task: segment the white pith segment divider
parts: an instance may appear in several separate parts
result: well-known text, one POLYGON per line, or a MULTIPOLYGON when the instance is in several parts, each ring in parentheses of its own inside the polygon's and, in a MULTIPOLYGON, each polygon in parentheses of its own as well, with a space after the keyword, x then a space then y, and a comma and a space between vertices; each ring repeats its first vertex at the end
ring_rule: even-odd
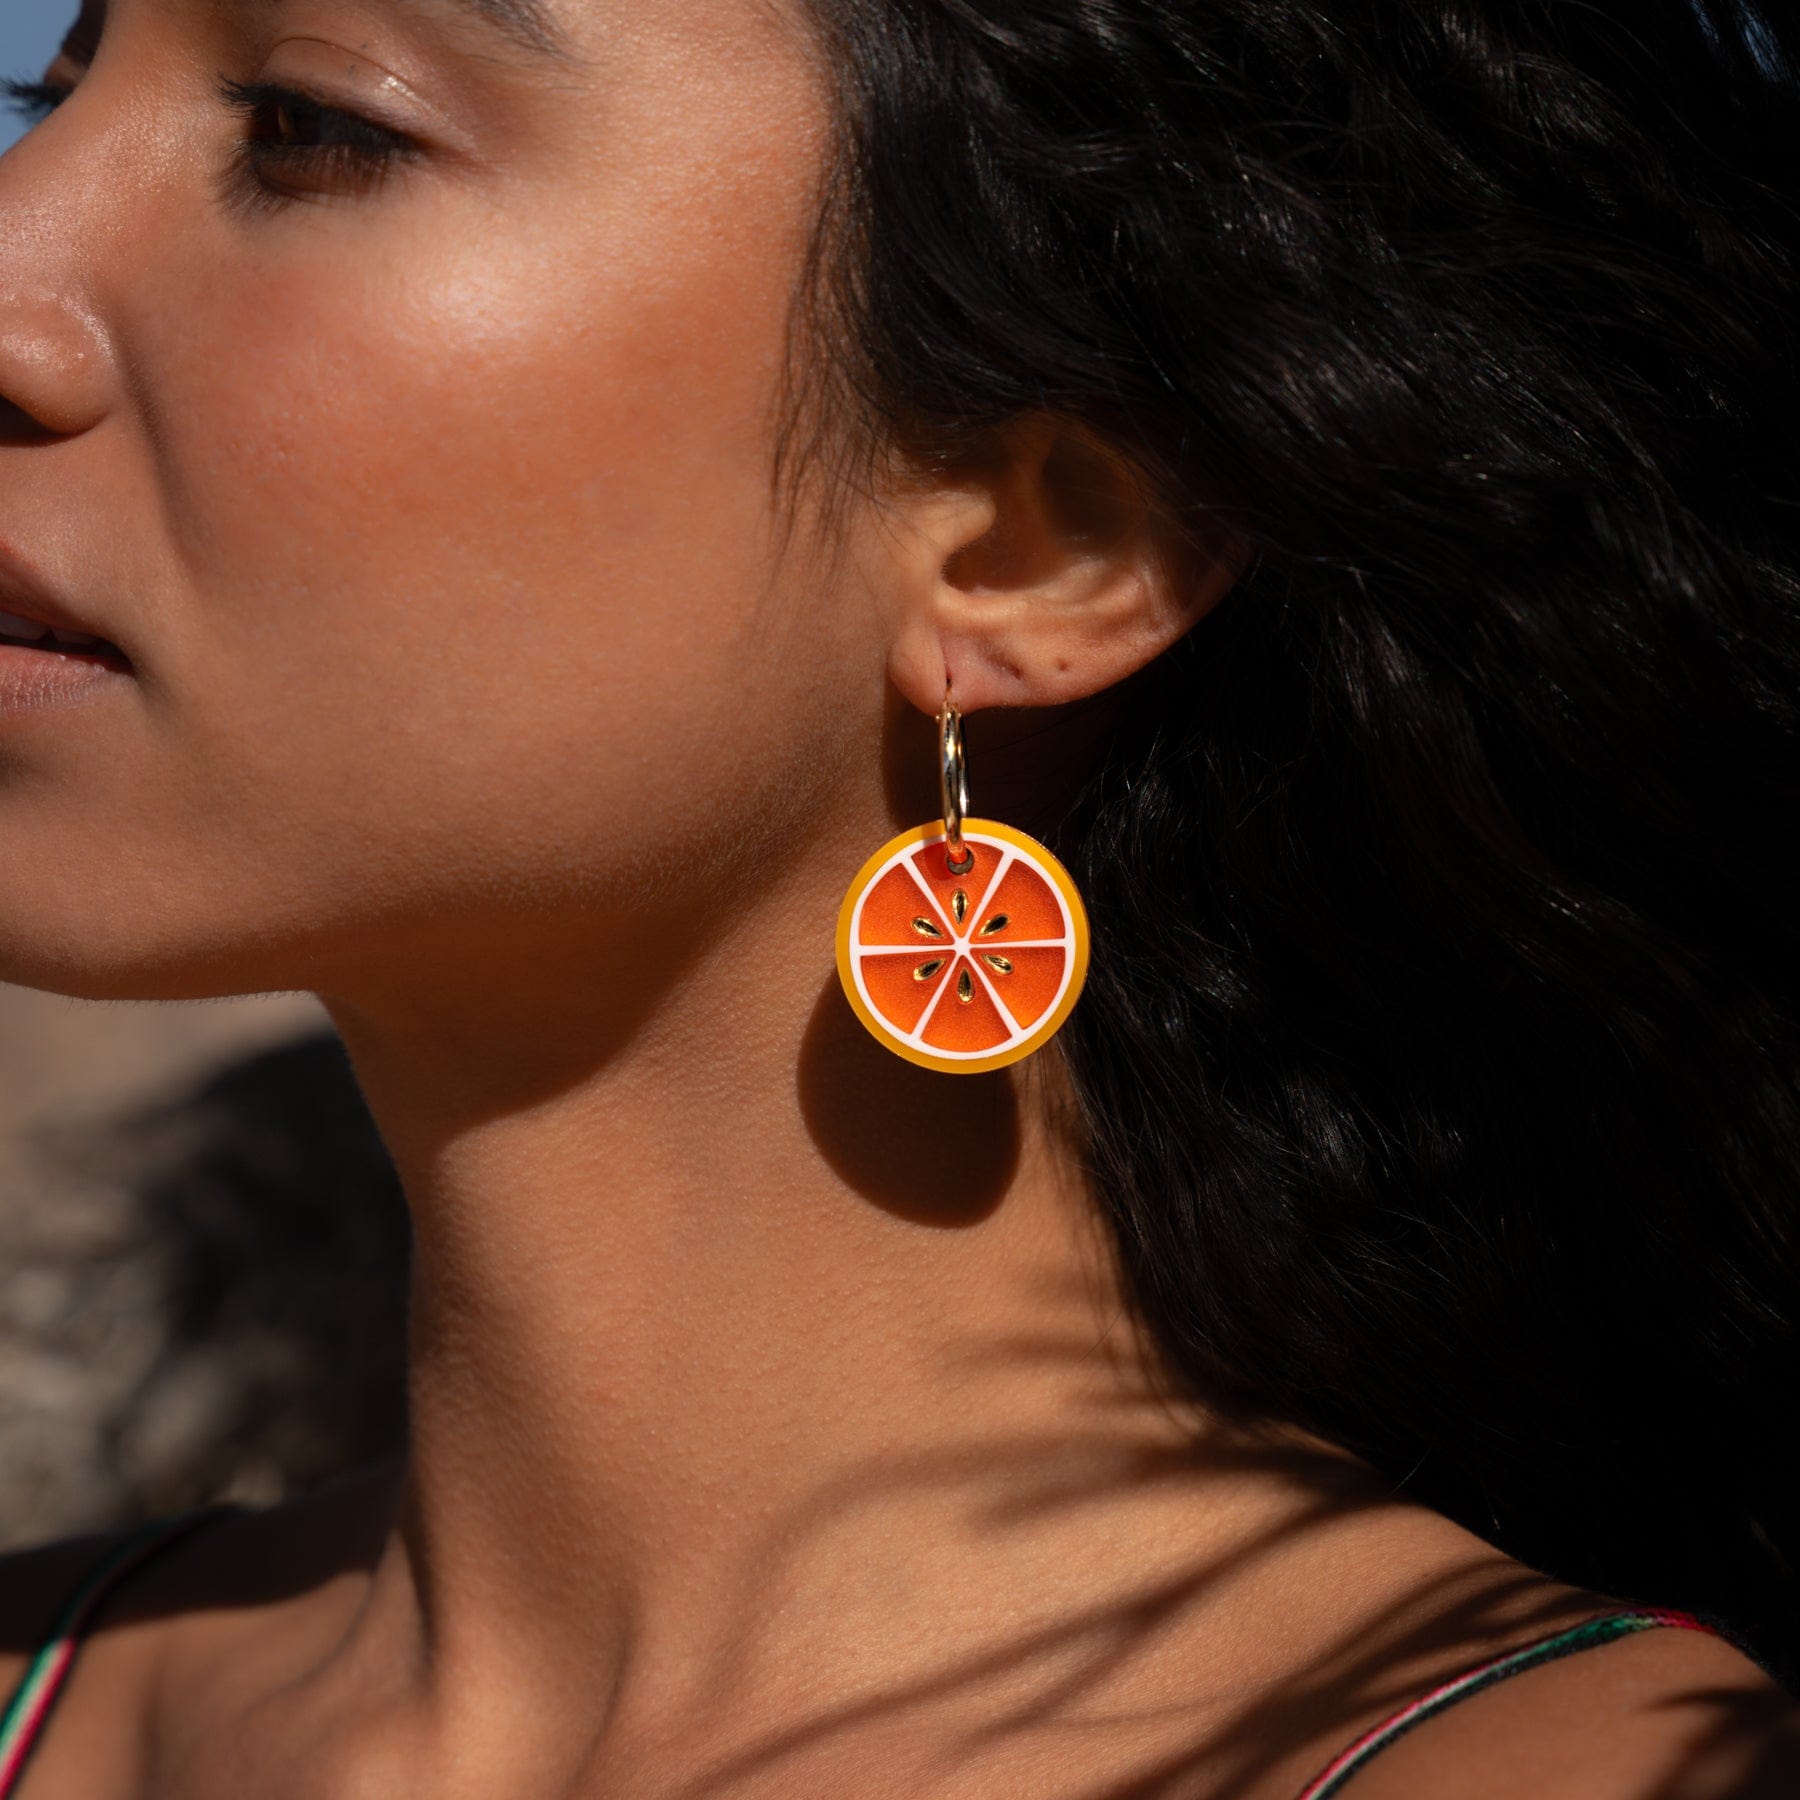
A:
MULTIPOLYGON (((1023 1030, 972 951, 973 931, 966 938, 956 933, 954 922, 947 919, 938 898, 920 875, 913 859, 921 845, 912 845, 896 856, 938 919, 950 924, 954 941, 949 959, 951 966, 913 1031, 900 1037, 903 1042, 936 1055, 973 1059, 993 1054, 992 1050, 953 1051, 925 1045, 924 1033, 953 984, 954 963, 959 955, 967 955, 970 965, 1011 1033, 1019 1036, 1023 1030)), ((1061 981, 1044 1016, 1053 1011, 1066 989, 1073 963, 1071 943, 1072 927, 1066 903, 1053 884, 1049 885, 1064 919, 1065 935, 1062 939, 1014 940, 1002 943, 1000 948, 1061 948, 1065 953, 1061 981)), ((976 918, 997 893, 1008 867, 1019 857, 1015 846, 1003 846, 999 860, 984 893, 984 908, 976 908, 976 918)), ((852 947, 860 980, 862 960, 872 955, 906 954, 905 945, 863 945, 853 941, 852 947)), ((865 895, 874 891, 886 873, 885 868, 869 883, 865 895)), ((861 901, 854 924, 860 926, 861 901)), ((927 841, 941 845, 943 838, 927 841)))

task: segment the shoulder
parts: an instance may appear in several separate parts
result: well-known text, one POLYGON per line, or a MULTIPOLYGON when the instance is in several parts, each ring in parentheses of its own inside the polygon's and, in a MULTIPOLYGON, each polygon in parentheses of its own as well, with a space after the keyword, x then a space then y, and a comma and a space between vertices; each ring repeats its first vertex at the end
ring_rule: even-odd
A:
POLYGON ((0 1555, 0 1706, 10 1697, 37 1652, 50 1637, 65 1608, 92 1570, 132 1535, 132 1526, 100 1530, 18 1548, 0 1555))
POLYGON ((1380 1754, 1351 1783, 1356 1800, 1435 1800, 1451 1792, 1466 1800, 1642 1800, 1790 1800, 1800 1792, 1800 1703, 1757 1664, 1724 1639, 1690 1630, 1662 1628, 1641 1631, 1511 1675, 1423 1722, 1380 1754))
MULTIPOLYGON (((1794 1800, 1800 1796, 1800 1703, 1738 1647, 1711 1633, 1661 1626, 1596 1642, 1481 1685, 1391 1740, 1343 1783, 1343 1800, 1794 1800)), ((1631 1607, 1626 1599, 1564 1583, 1503 1553, 1442 1516, 1418 1505, 1374 1503, 1317 1525, 1294 1550, 1300 1566, 1285 1585, 1305 1606, 1284 1671, 1271 1675, 1262 1714, 1284 1711, 1299 1726, 1267 1769, 1268 1800, 1292 1800, 1351 1744, 1413 1702, 1475 1669, 1631 1607)))
POLYGON ((144 1790, 143 1751, 176 1725, 201 1737, 228 1735, 237 1716, 226 1676, 249 1671, 252 1682, 274 1660, 306 1658, 355 1603, 359 1577, 379 1531, 389 1477, 377 1468, 270 1507, 202 1508, 150 1522, 29 1547, 0 1559, 0 1705, 9 1700, 73 1599, 104 1562, 124 1552, 118 1583, 106 1583, 42 1753, 49 1757, 41 1776, 49 1793, 124 1793, 144 1790), (142 1561, 131 1554, 134 1542, 150 1552, 142 1561))
POLYGON ((153 1521, 126 1524, 25 1547, 0 1555, 0 1708, 6 1703, 86 1581, 138 1540, 147 1553, 122 1565, 118 1585, 108 1587, 93 1632, 94 1639, 145 1641, 170 1623, 271 1605, 321 1588, 367 1557, 368 1518, 393 1485, 393 1468, 383 1463, 272 1507, 198 1508, 153 1521))

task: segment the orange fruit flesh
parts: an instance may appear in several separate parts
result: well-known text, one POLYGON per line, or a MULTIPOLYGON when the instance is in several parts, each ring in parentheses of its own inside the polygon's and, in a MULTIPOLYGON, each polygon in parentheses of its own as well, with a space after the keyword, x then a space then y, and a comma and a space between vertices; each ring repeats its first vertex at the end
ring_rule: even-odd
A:
POLYGON ((921 845, 905 865, 896 865, 879 880, 862 903, 858 941, 869 948, 895 946, 895 953, 867 955, 860 960, 863 984, 872 1007, 901 1035, 911 1035, 930 1011, 922 1042, 933 1050, 978 1055, 1016 1041, 1043 1017, 1055 1001, 1068 959, 1067 928, 1057 895, 1046 878, 1028 863, 1014 856, 990 899, 987 894, 1004 855, 1000 847, 970 840, 975 866, 959 878, 948 871, 945 845, 939 840, 921 845), (957 936, 967 931, 968 951, 958 950, 957 936))
POLYGON ((953 959, 948 958, 935 976, 917 980, 914 972, 928 959, 915 952, 902 955, 881 955, 864 958, 861 967, 862 980, 870 1002, 876 1012, 903 1036, 914 1031, 947 975, 953 959))
POLYGON ((980 908, 983 897, 1003 856, 1002 848, 983 842, 965 840, 965 853, 973 853, 974 866, 960 877, 949 872, 947 846, 941 839, 921 845, 908 860, 931 891, 940 912, 948 915, 952 913, 954 895, 958 891, 965 893, 967 909, 972 912, 980 908))

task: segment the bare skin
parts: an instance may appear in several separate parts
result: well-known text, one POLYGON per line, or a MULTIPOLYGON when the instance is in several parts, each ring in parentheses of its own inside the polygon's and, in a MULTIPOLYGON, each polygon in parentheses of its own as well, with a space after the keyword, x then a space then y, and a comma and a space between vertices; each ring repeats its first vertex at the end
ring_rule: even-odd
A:
MULTIPOLYGON (((845 882, 874 846, 934 810, 931 721, 947 672, 967 712, 978 810, 1022 819, 1075 769, 1118 684, 1186 631, 1231 585, 1231 556, 1194 568, 1107 459, 1030 419, 988 464, 870 496, 832 539, 787 526, 769 479, 788 310, 826 142, 830 103, 803 21, 764 0, 566 0, 555 57, 439 0, 113 0, 90 11, 50 75, 71 97, 0 164, 0 526, 134 672, 77 706, 0 718, 0 978, 69 994, 164 1000, 306 988, 330 1007, 402 1176, 417 1228, 405 1457, 305 1501, 208 1529, 133 1585, 90 1650, 25 1789, 26 1800, 461 1800, 465 1796, 1286 1796, 1372 1718, 1473 1657, 1602 1609, 1406 1503, 1351 1458, 1287 1432, 1252 1438, 1171 1397, 1130 1315, 1079 1161, 1053 1051, 994 1076, 947 1079, 895 1060, 864 1036, 837 992, 831 933, 845 882), (244 125, 214 93, 218 74, 293 87, 417 140, 383 176, 297 156, 225 174, 244 125)), ((1779 1690, 1725 1645, 1664 1632, 1530 1675, 1422 1732, 1362 1792, 1469 1795, 1529 1737, 1545 1795, 1749 1794, 1783 1741, 1779 1690)), ((94 1544, 60 1543, 0 1567, 0 1681, 12 1676, 94 1544)))

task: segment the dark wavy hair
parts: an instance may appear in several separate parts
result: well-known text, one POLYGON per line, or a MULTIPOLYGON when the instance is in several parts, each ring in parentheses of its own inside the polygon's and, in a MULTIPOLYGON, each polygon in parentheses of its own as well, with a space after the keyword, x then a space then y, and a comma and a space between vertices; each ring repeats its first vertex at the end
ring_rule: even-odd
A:
POLYGON ((803 416, 849 422, 848 440, 948 465, 1023 413, 1045 411, 1112 444, 1197 541, 1225 520, 1255 551, 1229 598, 1137 678, 1092 778, 1050 835, 1088 895, 1096 935, 1089 989, 1063 1035, 1092 1159, 1140 1312, 1184 1383, 1234 1415, 1293 1421, 1364 1456, 1408 1492, 1540 1570, 1622 1597, 1690 1607, 1728 1625, 1792 1685, 1800 1657, 1796 1191, 1800 1186, 1800 903, 1790 861, 1800 808, 1796 292, 1800 18, 1780 0, 1271 0, 808 0, 842 93, 840 138, 809 270, 803 416))

